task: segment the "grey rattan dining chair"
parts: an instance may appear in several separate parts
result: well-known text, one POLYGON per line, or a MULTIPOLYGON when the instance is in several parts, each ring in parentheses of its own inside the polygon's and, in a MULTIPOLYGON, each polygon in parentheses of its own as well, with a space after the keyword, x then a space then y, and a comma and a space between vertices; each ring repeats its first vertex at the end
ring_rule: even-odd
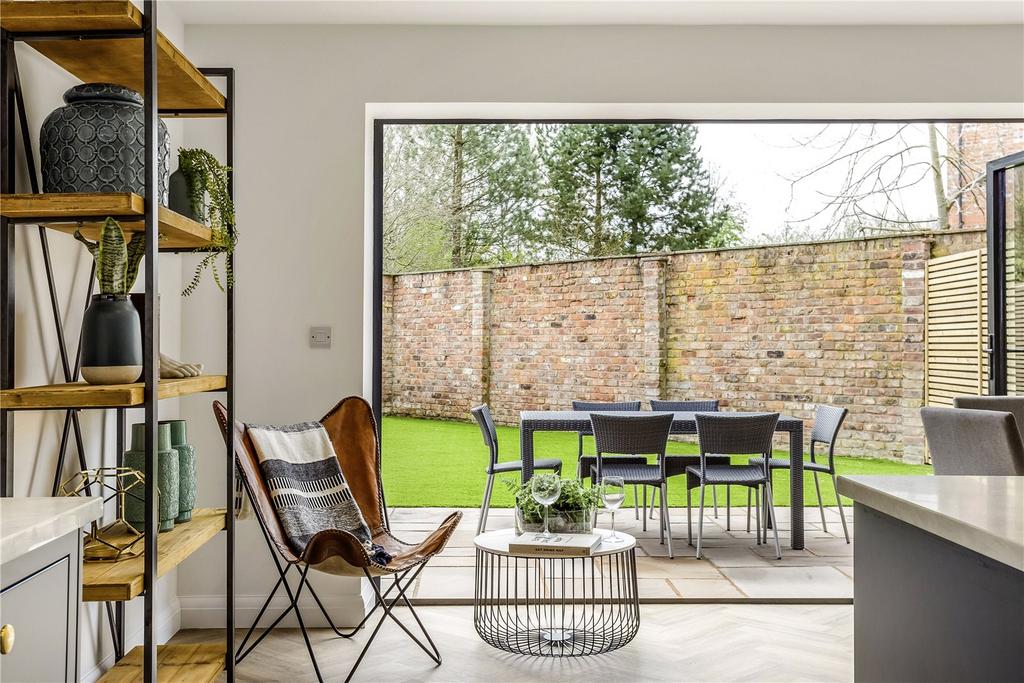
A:
MULTIPOLYGON (((719 401, 714 399, 677 400, 662 400, 652 399, 650 402, 652 411, 691 412, 719 412, 719 401)), ((686 466, 693 460, 692 456, 681 456, 667 455, 669 476, 683 473, 686 466), (672 467, 677 463, 683 465, 680 467, 672 467)), ((717 490, 712 487, 712 500, 715 519, 718 517, 717 490)), ((729 516, 729 490, 726 486, 727 528, 731 528, 731 522, 729 516)), ((655 502, 652 497, 650 513, 652 519, 655 508, 655 502)))
MULTIPOLYGON (((827 405, 819 405, 816 410, 810 438, 810 447, 809 460, 803 460, 803 470, 812 472, 817 496, 823 531, 828 532, 818 476, 819 473, 830 475, 832 481, 846 542, 850 543, 850 538, 841 497, 836 489, 835 447, 838 434, 843 423, 848 414, 848 409, 827 405), (828 445, 827 463, 816 461, 816 444, 828 445)), ((789 459, 772 457, 768 463, 771 470, 791 468, 789 459)), ((758 457, 749 459, 751 464, 762 464, 765 459, 758 457)), ((749 531, 750 502, 748 493, 747 513, 748 529, 749 531)))
MULTIPOLYGON (((572 400, 572 411, 590 412, 603 411, 641 411, 641 401, 598 402, 594 401, 572 400)), ((578 440, 577 467, 577 478, 583 478, 584 436, 593 436, 592 429, 577 432, 578 440)), ((634 486, 634 510, 636 519, 640 519, 639 495, 639 488, 634 486)), ((643 503, 646 511, 646 492, 643 503)))
POLYGON ((935 475, 953 475, 1024 476, 1024 445, 1015 418, 1010 412, 955 408, 925 407, 920 410, 935 475))
MULTIPOLYGON (((485 404, 471 409, 471 413, 475 419, 481 431, 484 442, 489 451, 489 458, 486 470, 487 480, 476 534, 481 534, 485 531, 492 493, 495 475, 505 473, 522 472, 522 460, 516 460, 499 462, 499 450, 496 429, 489 407, 485 404)), ((560 476, 562 467, 562 460, 555 458, 546 458, 534 460, 534 469, 542 471, 549 470, 560 476)))
POLYGON ((595 441, 596 461, 592 468, 592 481, 599 486, 603 476, 620 476, 626 485, 657 487, 661 492, 661 543, 667 542, 669 558, 673 558, 671 530, 667 502, 666 448, 673 418, 669 413, 630 416, 595 413, 590 416, 595 441), (604 455, 657 455, 657 464, 628 462, 615 458, 605 458, 604 455))
MULTIPOLYGON (((696 549, 697 560, 701 558, 705 486, 709 485, 724 484, 752 487, 760 500, 763 488, 765 504, 765 519, 771 518, 777 559, 781 559, 781 550, 778 539, 777 520, 774 511, 769 470, 764 462, 760 464, 732 465, 708 464, 708 455, 759 455, 770 459, 773 438, 779 413, 756 414, 700 413, 695 415, 700 452, 700 466, 687 466, 687 514, 688 540, 692 544, 692 531, 690 495, 692 489, 691 476, 700 488, 698 534, 696 549)), ((760 505, 758 505, 757 540, 759 545, 761 538, 760 505)))

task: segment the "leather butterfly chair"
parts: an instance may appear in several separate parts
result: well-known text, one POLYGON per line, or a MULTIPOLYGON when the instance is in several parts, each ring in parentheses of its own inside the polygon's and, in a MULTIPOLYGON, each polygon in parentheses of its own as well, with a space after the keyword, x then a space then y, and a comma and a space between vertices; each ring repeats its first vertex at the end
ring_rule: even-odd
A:
MULTIPOLYGON (((461 511, 453 513, 423 541, 417 544, 403 542, 391 534, 384 505, 380 475, 380 452, 375 421, 369 404, 359 396, 342 399, 321 421, 328 434, 345 478, 369 528, 374 543, 382 546, 394 558, 386 566, 377 564, 356 537, 347 531, 334 529, 321 531, 312 537, 300 556, 289 544, 277 516, 259 466, 259 458, 242 422, 234 423, 236 463, 244 486, 279 573, 279 578, 236 652, 236 662, 241 662, 288 613, 294 611, 318 680, 324 681, 297 604, 304 589, 310 592, 334 632, 343 639, 353 637, 380 606, 383 613, 345 680, 351 679, 385 620, 390 618, 437 664, 442 663, 440 654, 405 594, 427 562, 444 548, 462 517, 461 511), (334 624, 308 579, 310 568, 329 574, 366 577, 376 594, 376 604, 352 631, 343 632, 334 624), (276 593, 283 586, 291 603, 246 650, 246 644, 276 593), (418 638, 395 615, 394 608, 400 602, 407 606, 430 648, 418 638), (299 572, 298 586, 293 590, 286 577, 293 567, 299 572), (394 580, 383 594, 377 578, 390 576, 394 580)), ((227 411, 222 403, 214 401, 214 413, 226 441, 228 437, 227 411)))

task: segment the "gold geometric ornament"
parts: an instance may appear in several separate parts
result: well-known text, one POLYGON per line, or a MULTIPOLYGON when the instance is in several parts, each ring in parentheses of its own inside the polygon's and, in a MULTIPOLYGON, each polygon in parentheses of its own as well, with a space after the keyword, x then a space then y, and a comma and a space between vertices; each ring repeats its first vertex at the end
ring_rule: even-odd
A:
POLYGON ((61 496, 89 496, 96 487, 100 489, 104 505, 111 500, 116 500, 117 518, 112 522, 101 527, 97 521, 92 521, 89 532, 84 532, 83 560, 91 562, 114 561, 142 554, 144 547, 140 542, 144 537, 142 530, 135 528, 124 519, 124 502, 127 495, 140 501, 144 500, 144 474, 139 470, 128 467, 102 467, 79 472, 61 485, 59 491, 61 496))

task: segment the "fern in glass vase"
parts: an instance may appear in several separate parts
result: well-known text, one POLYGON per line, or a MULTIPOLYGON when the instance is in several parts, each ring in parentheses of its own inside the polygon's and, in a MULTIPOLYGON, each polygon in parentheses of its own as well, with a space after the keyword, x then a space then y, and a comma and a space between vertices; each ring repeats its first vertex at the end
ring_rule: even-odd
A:
MULTIPOLYGON (((587 488, 579 479, 563 479, 559 497, 551 506, 551 529, 556 532, 565 533, 585 533, 591 531, 593 511, 601 504, 600 493, 597 488, 587 488)), ((518 524, 522 525, 524 531, 539 531, 543 525, 544 509, 532 496, 529 482, 523 484, 517 480, 503 479, 503 483, 514 497, 518 524)))

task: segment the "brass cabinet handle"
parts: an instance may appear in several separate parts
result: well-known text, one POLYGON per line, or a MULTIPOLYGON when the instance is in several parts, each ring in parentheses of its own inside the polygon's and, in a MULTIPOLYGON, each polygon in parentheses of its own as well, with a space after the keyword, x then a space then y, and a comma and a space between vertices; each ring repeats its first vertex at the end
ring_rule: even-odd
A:
POLYGON ((0 655, 5 655, 10 653, 13 648, 15 640, 15 630, 12 624, 4 624, 0 629, 0 655))

